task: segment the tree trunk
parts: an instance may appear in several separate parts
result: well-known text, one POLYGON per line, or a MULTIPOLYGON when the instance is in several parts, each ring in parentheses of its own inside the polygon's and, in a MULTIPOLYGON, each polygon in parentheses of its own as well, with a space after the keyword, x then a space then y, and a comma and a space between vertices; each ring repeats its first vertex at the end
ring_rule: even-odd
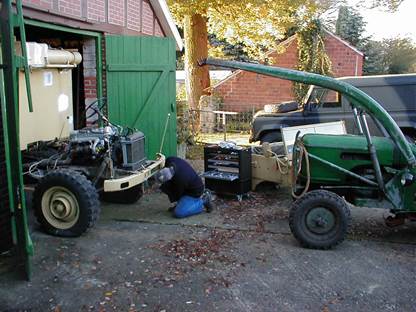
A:
MULTIPOLYGON (((198 67, 198 59, 208 58, 208 43, 207 22, 206 18, 198 14, 194 14, 192 15, 186 15, 184 19, 185 54, 185 69, 186 77, 185 81, 186 85, 186 90, 188 103, 191 110, 199 110, 199 100, 202 95, 208 93, 203 90, 210 86, 209 71, 208 66, 198 67)), ((195 128, 199 130, 199 113, 194 114, 195 128)))

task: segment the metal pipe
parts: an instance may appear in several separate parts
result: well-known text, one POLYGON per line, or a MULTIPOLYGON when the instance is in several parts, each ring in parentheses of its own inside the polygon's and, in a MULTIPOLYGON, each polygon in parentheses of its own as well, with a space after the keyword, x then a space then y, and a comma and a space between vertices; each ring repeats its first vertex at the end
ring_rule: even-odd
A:
POLYGON ((162 153, 163 145, 164 145, 164 141, 167 130, 168 125, 170 118, 171 114, 169 113, 168 112, 167 118, 165 124, 164 130, 162 136, 161 144, 159 152, 160 155, 162 153))
POLYGON ((379 189, 383 191, 384 189, 384 181, 382 175, 380 166, 376 152, 375 148, 372 142, 372 139, 370 134, 368 125, 366 119, 366 118, 363 112, 359 112, 361 113, 359 115, 363 125, 363 132, 365 137, 366 137, 368 149, 371 157, 376 176, 376 181, 377 179, 379 189))
POLYGON ((18 26, 19 24, 19 30, 21 39, 20 43, 22 51, 23 61, 22 68, 23 66, 24 72, 26 87, 27 98, 28 102, 29 112, 33 112, 33 106, 31 90, 29 71, 28 58, 26 43, 26 36, 25 31, 23 14, 22 7, 22 2, 23 1, 20 0, 16 1, 16 6, 17 14, 16 18, 19 19, 18 26))
POLYGON ((263 65, 232 61, 226 61, 215 59, 206 59, 199 62, 200 65, 211 65, 245 70, 261 74, 306 84, 319 86, 336 91, 352 99, 356 107, 365 111, 376 118, 384 126, 402 154, 409 166, 416 167, 416 158, 409 143, 408 143, 399 127, 392 118, 378 102, 361 90, 345 82, 329 77, 321 75, 283 68, 263 65))
POLYGON ((47 52, 47 65, 53 66, 54 65, 76 65, 80 64, 82 60, 82 56, 79 52, 57 49, 48 49, 47 52))
POLYGON ((372 181, 357 174, 338 166, 315 155, 309 153, 308 156, 315 160, 316 160, 332 168, 342 172, 343 173, 351 176, 361 181, 373 186, 378 186, 378 184, 373 181, 372 181))
POLYGON ((356 123, 357 127, 359 131, 359 134, 363 134, 363 131, 361 123, 358 115, 358 111, 357 108, 355 108, 351 103, 351 105, 353 108, 352 112, 353 110, 354 119, 356 123))

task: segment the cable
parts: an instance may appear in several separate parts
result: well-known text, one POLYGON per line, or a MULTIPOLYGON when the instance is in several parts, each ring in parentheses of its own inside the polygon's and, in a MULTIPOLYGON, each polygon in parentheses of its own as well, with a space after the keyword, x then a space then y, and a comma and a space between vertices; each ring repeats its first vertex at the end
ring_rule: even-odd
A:
MULTIPOLYGON (((287 156, 285 155, 279 155, 272 151, 270 151, 273 156, 276 160, 276 163, 280 173, 283 175, 287 175, 289 173, 290 167, 289 163, 287 160, 287 156), (285 161, 280 158, 286 158, 286 161, 285 161)), ((262 155, 264 155, 264 151, 262 147, 255 146, 251 147, 255 154, 262 155)))
POLYGON ((272 155, 275 157, 278 169, 281 174, 286 175, 289 173, 290 168, 289 163, 287 160, 287 159, 286 155, 277 155, 276 153, 272 152, 272 155), (286 158, 286 161, 281 160, 282 157, 286 158), (285 169, 284 171, 282 168, 283 166, 285 169))

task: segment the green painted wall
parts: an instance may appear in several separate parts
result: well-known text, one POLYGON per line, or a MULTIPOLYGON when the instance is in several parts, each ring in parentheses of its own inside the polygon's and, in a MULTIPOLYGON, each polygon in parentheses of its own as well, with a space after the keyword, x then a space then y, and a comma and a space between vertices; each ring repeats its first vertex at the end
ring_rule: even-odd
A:
POLYGON ((110 121, 125 127, 136 128, 144 133, 146 137, 146 147, 147 155, 150 159, 154 159, 155 155, 159 151, 166 120, 169 113, 171 114, 162 152, 167 156, 176 155, 176 116, 175 97, 176 91, 175 78, 176 58, 175 43, 173 39, 169 38, 128 36, 112 36, 105 36, 106 47, 107 93, 108 112, 110 121))

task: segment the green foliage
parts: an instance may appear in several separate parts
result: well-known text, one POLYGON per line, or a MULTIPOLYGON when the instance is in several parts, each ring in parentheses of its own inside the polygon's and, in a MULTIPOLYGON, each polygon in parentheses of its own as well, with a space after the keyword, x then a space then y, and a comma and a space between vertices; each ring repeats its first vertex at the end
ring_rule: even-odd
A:
POLYGON ((363 66, 363 75, 370 75, 381 74, 385 73, 384 57, 382 57, 385 51, 382 42, 378 41, 370 40, 363 46, 362 50, 365 54, 365 58, 363 66))
POLYGON ((252 60, 245 51, 245 47, 244 43, 231 44, 225 39, 218 39, 215 34, 210 34, 208 37, 210 47, 209 52, 210 57, 216 57, 220 58, 229 59, 240 61, 252 61, 252 60))
MULTIPOLYGON (((297 69, 300 70, 325 75, 331 75, 331 62, 325 50, 324 39, 325 36, 323 27, 319 20, 314 20, 308 24, 297 32, 298 48, 298 62, 297 69)), ((301 103, 307 92, 309 86, 301 83, 294 83, 293 90, 297 101, 301 103)))
POLYGON ((185 84, 177 84, 176 91, 176 101, 186 101, 186 88, 185 84))
POLYGON ((354 46, 360 49, 366 43, 367 39, 362 36, 365 30, 366 23, 361 15, 354 9, 350 7, 346 6, 341 6, 338 12, 338 16, 335 27, 335 32, 338 36, 352 44, 354 46))
POLYGON ((176 69, 179 70, 184 70, 185 66, 184 53, 181 51, 177 51, 176 54, 176 69))
POLYGON ((170 0, 169 3, 170 8, 173 13, 178 24, 182 24, 185 15, 200 14, 207 17, 208 29, 209 33, 215 34, 217 40, 226 40, 229 44, 240 47, 248 57, 262 59, 266 56, 266 52, 275 47, 277 42, 282 39, 288 29, 302 22, 310 20, 313 17, 325 11, 329 4, 337 0, 247 0, 243 2, 240 0, 170 0))
POLYGON ((369 41, 365 48, 366 58, 364 65, 364 70, 365 74, 402 74, 416 72, 416 45, 408 38, 396 38, 394 39, 385 39, 381 42, 375 41, 369 41))
MULTIPOLYGON (((385 39, 381 41, 370 40, 363 36, 366 24, 357 10, 347 6, 340 6, 339 11, 338 18, 336 22, 336 34, 356 47, 365 54, 365 59, 363 69, 364 75, 387 74, 397 74, 413 72, 416 70, 415 66, 416 60, 416 48, 410 39, 406 38, 385 39)), ((383 5, 391 10, 397 9, 397 6, 403 1, 373 1, 372 5, 376 4, 383 5)))
POLYGON ((377 7, 382 7, 386 8, 390 11, 396 11, 400 5, 404 0, 373 0, 371 1, 370 2, 370 7, 374 8, 377 7))
POLYGON ((386 52, 384 56, 386 67, 387 73, 392 74, 403 74, 408 73, 415 72, 416 68, 416 47, 413 43, 410 38, 397 38, 393 39, 389 39, 382 41, 386 52))
POLYGON ((193 138, 190 125, 192 121, 190 113, 188 109, 187 108, 187 102, 183 100, 177 100, 176 104, 177 106, 177 143, 179 144, 184 143, 189 144, 193 144, 193 138))

